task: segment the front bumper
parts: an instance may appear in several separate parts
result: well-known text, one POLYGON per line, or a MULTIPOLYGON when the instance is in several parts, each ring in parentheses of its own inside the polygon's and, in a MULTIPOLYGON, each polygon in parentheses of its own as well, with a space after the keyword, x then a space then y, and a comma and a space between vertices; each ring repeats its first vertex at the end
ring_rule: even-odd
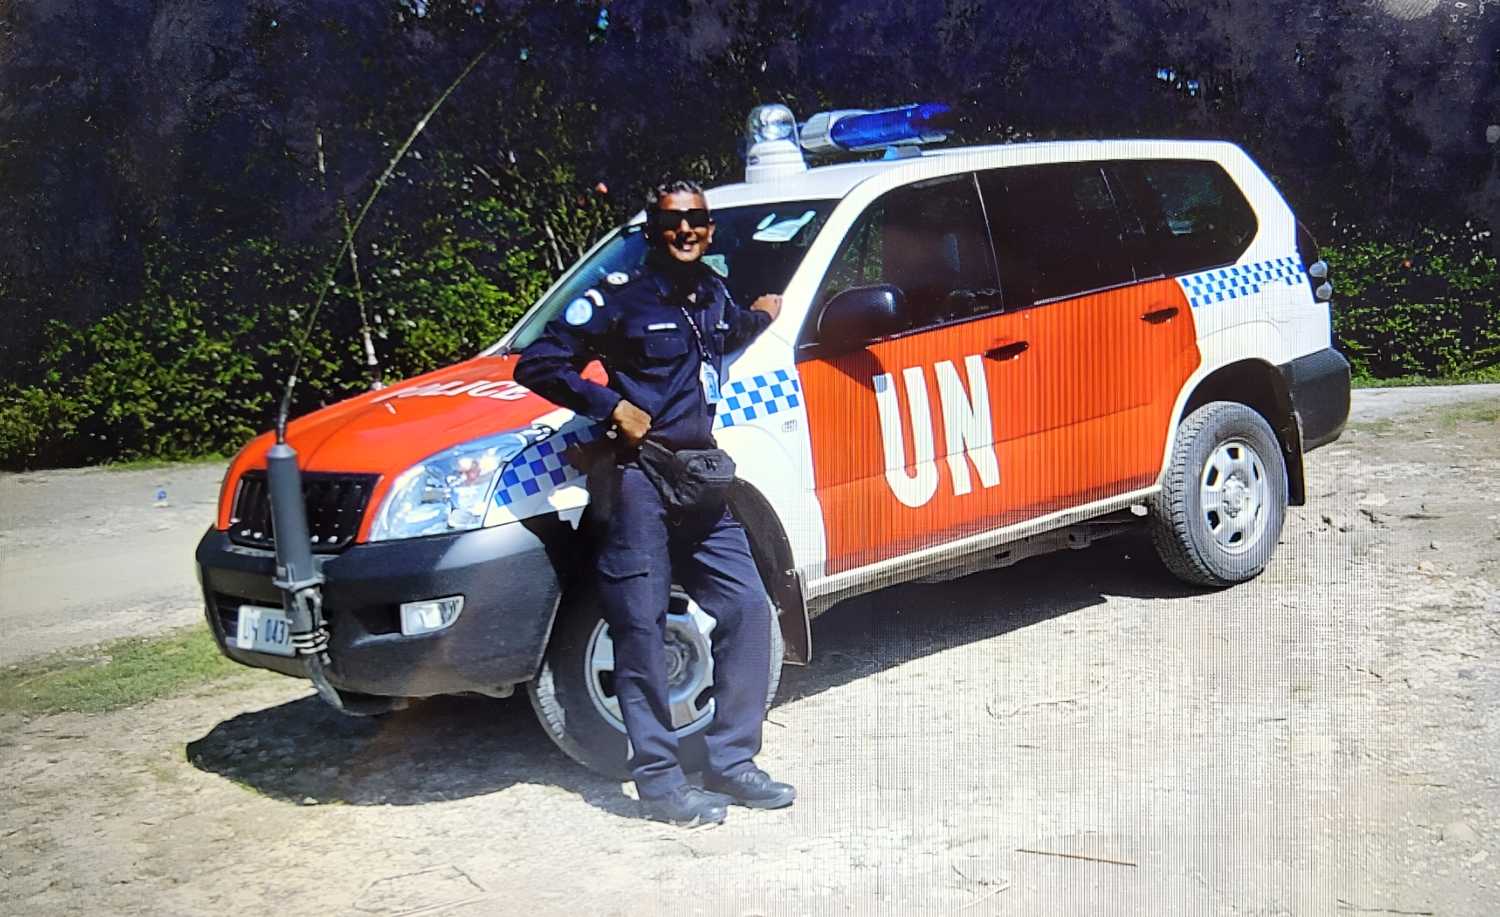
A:
MULTIPOLYGON (((401 541, 353 545, 339 553, 316 558, 326 581, 323 587, 324 611, 330 635, 328 680, 341 691, 407 698, 466 692, 496 694, 533 677, 539 667, 559 600, 559 577, 542 539, 522 523, 514 523, 475 531, 401 541), (463 611, 448 629, 409 637, 400 632, 400 603, 463 594, 463 611)), ((233 644, 240 604, 281 607, 282 595, 272 582, 276 564, 272 552, 234 545, 223 531, 209 529, 196 550, 210 628, 224 655, 246 665, 306 678, 300 659, 240 650, 233 644)))
POLYGON ((1286 381, 1291 402, 1299 424, 1303 451, 1310 451, 1338 439, 1349 417, 1351 394, 1350 365, 1341 354, 1330 348, 1303 356, 1279 367, 1286 381))

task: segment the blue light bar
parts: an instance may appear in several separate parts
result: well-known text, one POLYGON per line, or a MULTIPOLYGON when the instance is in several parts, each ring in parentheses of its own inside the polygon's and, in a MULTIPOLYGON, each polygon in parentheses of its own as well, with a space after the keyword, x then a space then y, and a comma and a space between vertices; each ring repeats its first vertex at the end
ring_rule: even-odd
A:
POLYGON ((945 139, 951 122, 952 107, 943 103, 921 103, 901 107, 857 114, 850 114, 837 118, 828 129, 828 139, 842 149, 853 151, 884 148, 893 145, 939 141, 945 139))

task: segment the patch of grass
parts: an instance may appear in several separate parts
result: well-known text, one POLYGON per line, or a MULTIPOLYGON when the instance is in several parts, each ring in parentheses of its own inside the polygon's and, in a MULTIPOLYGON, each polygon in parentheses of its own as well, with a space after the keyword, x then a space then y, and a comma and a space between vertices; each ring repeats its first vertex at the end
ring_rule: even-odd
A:
POLYGON ((1476 373, 1460 377, 1434 377, 1419 375, 1409 375, 1387 378, 1376 378, 1368 376, 1354 376, 1351 381, 1352 387, 1357 389, 1368 388, 1385 388, 1482 384, 1500 382, 1500 367, 1491 367, 1476 373))
POLYGON ((0 709, 32 714, 70 712, 99 713, 153 701, 250 671, 221 656, 209 632, 200 625, 149 638, 127 638, 84 649, 57 653, 0 670, 0 709))
POLYGON ((1377 420, 1370 421, 1350 422, 1346 427, 1346 432, 1365 433, 1375 435, 1385 435, 1398 428, 1395 420, 1388 418, 1382 418, 1377 420))
POLYGON ((210 453, 187 459, 170 460, 151 458, 137 459, 108 463, 98 467, 112 471, 126 471, 155 470, 187 465, 191 466, 195 465, 228 463, 229 457, 221 453, 210 453))
POLYGON ((1439 415, 1440 421, 1446 426, 1455 426, 1461 423, 1494 423, 1500 420, 1500 404, 1483 402, 1451 406, 1443 409, 1439 415))
MULTIPOLYGON (((1440 428, 1448 432, 1462 424, 1480 424, 1500 422, 1500 403, 1480 402, 1466 403, 1435 408, 1432 413, 1422 415, 1421 419, 1426 425, 1424 429, 1440 428)), ((1412 419, 1381 418, 1377 420, 1348 423, 1345 431, 1377 435, 1385 435, 1400 430, 1410 431, 1413 425, 1412 419)))

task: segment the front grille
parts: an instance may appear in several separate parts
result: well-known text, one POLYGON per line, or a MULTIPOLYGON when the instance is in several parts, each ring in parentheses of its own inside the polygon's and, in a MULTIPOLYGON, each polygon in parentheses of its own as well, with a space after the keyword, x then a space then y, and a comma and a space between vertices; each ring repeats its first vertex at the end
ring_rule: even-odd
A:
MULTIPOLYGON (((378 476, 315 472, 302 472, 302 486, 312 550, 319 553, 337 552, 349 544, 357 533, 378 476)), ((241 476, 230 521, 229 538, 236 544, 267 549, 275 547, 266 475, 264 471, 247 471, 241 476)))

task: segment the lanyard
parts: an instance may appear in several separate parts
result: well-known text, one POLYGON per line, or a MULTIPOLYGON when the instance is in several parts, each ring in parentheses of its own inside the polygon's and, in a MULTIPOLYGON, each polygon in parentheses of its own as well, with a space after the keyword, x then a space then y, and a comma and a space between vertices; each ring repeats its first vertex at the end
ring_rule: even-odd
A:
POLYGON ((713 365, 703 337, 696 323, 685 307, 679 307, 698 341, 701 358, 699 376, 706 404, 711 408, 721 400, 720 384, 718 372, 713 365))
POLYGON ((696 323, 691 316, 686 307, 679 306, 681 311, 689 325, 699 345, 700 353, 702 360, 707 364, 710 360, 710 356, 707 350, 705 341, 696 323))

